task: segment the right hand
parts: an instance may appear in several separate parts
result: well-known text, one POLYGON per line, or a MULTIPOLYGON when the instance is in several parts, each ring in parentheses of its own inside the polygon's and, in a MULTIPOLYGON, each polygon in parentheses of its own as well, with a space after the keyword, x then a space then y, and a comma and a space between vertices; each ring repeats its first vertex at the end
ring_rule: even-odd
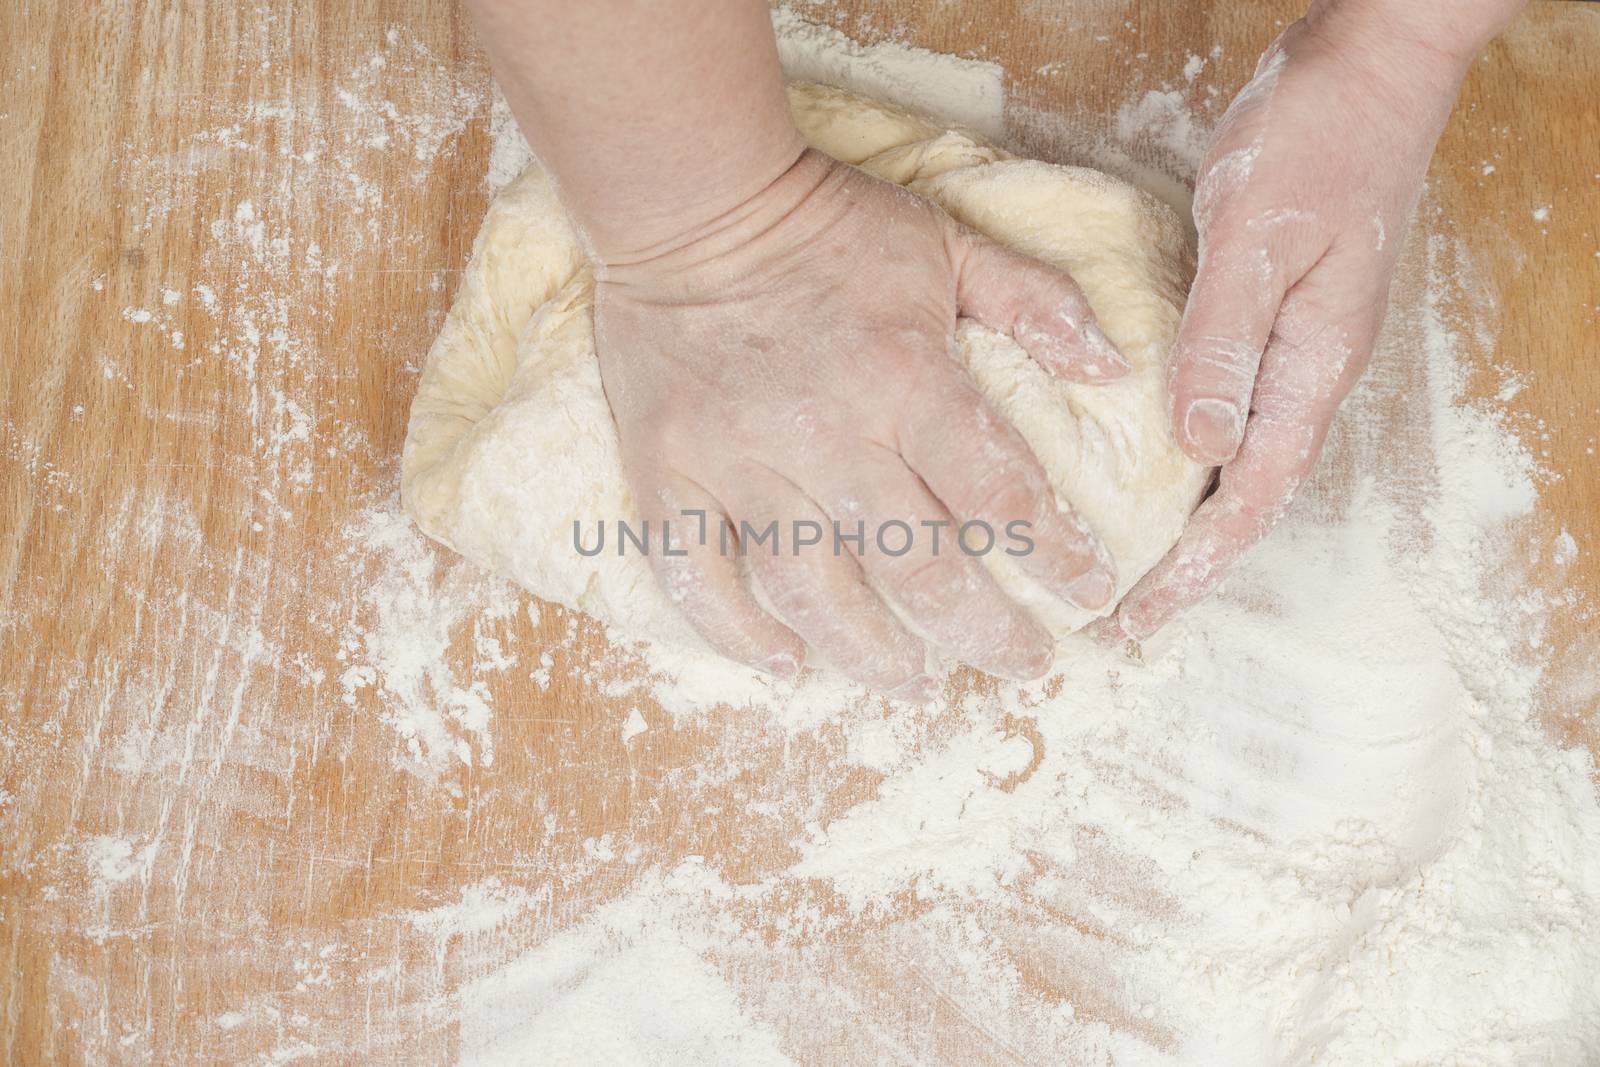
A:
MULTIPOLYGON (((1216 491, 1198 507, 1177 544, 1128 594, 1104 635, 1140 641, 1219 585, 1244 554, 1286 514, 1301 483, 1309 477, 1336 412, 1368 363, 1384 317, 1389 285, 1432 154, 1474 50, 1441 48, 1441 40, 1461 40, 1463 26, 1418 24, 1417 0, 1388 3, 1315 3, 1307 17, 1291 25, 1264 55, 1251 82, 1235 97, 1214 134, 1194 190, 1199 266, 1172 352, 1173 437, 1193 460, 1221 467, 1216 491)), ((1492 0, 1478 18, 1514 11, 1501 0, 1492 0)))
POLYGON ((957 549, 953 534, 959 523, 979 518, 999 532, 1015 519, 1030 522, 1035 549, 1018 561, 1046 589, 1085 609, 1102 608, 1117 586, 1110 558, 1088 527, 1058 501, 1040 464, 1017 433, 986 404, 951 354, 958 312, 1014 337, 1036 362, 1068 379, 1095 383, 1121 376, 1129 366, 1100 331, 1080 290, 1064 272, 1008 250, 964 228, 924 198, 808 150, 779 179, 711 224, 636 256, 609 254, 597 270, 595 333, 603 380, 639 511, 656 538, 665 519, 683 556, 663 554, 653 542, 649 558, 669 595, 711 647, 731 659, 787 677, 799 673, 808 644, 844 673, 891 696, 925 699, 937 692, 922 643, 884 603, 891 600, 917 628, 949 653, 981 670, 1016 678, 1039 677, 1054 658, 1052 635, 1001 591, 980 560, 957 549), (720 553, 718 523, 761 529, 777 520, 784 550, 753 547, 747 558, 776 618, 744 587, 736 552, 720 553), (912 551, 893 558, 872 545, 872 530, 895 519, 916 531, 912 551), (823 543, 794 551, 788 536, 794 522, 810 520, 826 531, 823 543), (833 551, 833 521, 849 531, 866 522, 867 550, 833 551), (935 554, 927 523, 946 522, 935 554), (684 512, 706 513, 706 539, 684 512))

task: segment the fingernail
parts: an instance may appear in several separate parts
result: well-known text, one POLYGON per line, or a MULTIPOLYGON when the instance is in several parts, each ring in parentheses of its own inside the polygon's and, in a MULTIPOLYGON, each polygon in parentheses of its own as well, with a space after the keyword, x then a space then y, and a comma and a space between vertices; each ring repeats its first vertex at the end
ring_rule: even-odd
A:
POLYGON ((1103 648, 1113 649, 1121 646, 1128 640, 1128 636, 1121 626, 1118 615, 1113 614, 1095 620, 1082 628, 1081 633, 1103 648))
POLYGON ((785 652, 776 654, 761 662, 758 669, 788 681, 794 681, 800 674, 800 663, 792 654, 785 652))
POLYGON ((1055 639, 1049 631, 1030 617, 1020 621, 1013 626, 1000 651, 980 661, 972 659, 971 664, 981 670, 999 677, 1020 682, 1033 681, 1047 674, 1055 659, 1055 639))
POLYGON ((1066 587, 1067 598, 1078 607, 1088 610, 1097 609, 1107 604, 1115 593, 1115 581, 1111 574, 1100 568, 1095 568, 1073 579, 1066 587))
POLYGON ((888 691, 886 695, 893 700, 922 704, 931 703, 942 691, 942 684, 927 674, 921 674, 888 691))
POLYGON ((1109 372, 1115 375, 1125 374, 1133 368, 1130 361, 1120 352, 1112 341, 1095 322, 1089 322, 1082 327, 1082 333, 1087 349, 1094 358, 1104 365, 1109 372))
POLYGON ((1213 398, 1202 398, 1191 402, 1185 414, 1184 423, 1185 434, 1192 446, 1206 462, 1219 465, 1232 459, 1238 448, 1242 435, 1242 419, 1238 408, 1224 400, 1213 398))

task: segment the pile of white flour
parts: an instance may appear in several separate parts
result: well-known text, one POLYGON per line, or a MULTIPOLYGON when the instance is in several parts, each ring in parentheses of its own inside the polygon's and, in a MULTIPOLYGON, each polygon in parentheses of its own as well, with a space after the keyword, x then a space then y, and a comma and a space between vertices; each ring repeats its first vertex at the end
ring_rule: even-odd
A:
MULTIPOLYGON (((626 893, 465 990, 459 1001, 464 1062, 784 1063, 797 1018, 819 1048, 851 1049, 865 1061, 909 1062, 938 1054, 874 1020, 847 976, 864 965, 840 945, 864 942, 901 1001, 925 996, 959 1014, 1018 1062, 1150 1064, 1575 1064, 1600 1062, 1600 814, 1589 753, 1550 739, 1551 692, 1592 693, 1595 679, 1547 678, 1549 600, 1520 580, 1533 566, 1571 566, 1572 537, 1537 522, 1537 465, 1491 413, 1462 403, 1466 363, 1495 332, 1493 293, 1461 291, 1471 273, 1447 221, 1424 209, 1375 366, 1340 417, 1319 472, 1286 520, 1216 596, 1167 629, 1136 664, 1082 640, 1050 683, 971 693, 940 721, 885 710, 842 682, 817 679, 764 693, 776 729, 797 736, 824 725, 844 731, 851 762, 882 777, 869 795, 784 844, 798 857, 785 871, 737 886, 695 860, 639 872, 626 893), (744 909, 782 918, 762 941, 728 917, 744 909), (792 903, 818 885, 843 907, 792 903)), ((866 48, 780 12, 784 58, 791 71, 904 102, 1006 141, 999 68, 890 45, 866 48)), ((688 720, 714 713, 735 669, 646 648, 647 679, 612 684, 688 720)), ((1176 92, 1147 94, 1124 110, 1124 136, 1149 138, 1151 121, 1189 134, 1154 137, 1179 156, 1193 150, 1196 116, 1174 123, 1176 92)), ((528 156, 502 108, 490 181, 502 185, 528 156)), ((441 938, 483 931, 462 902, 428 922, 441 938)), ((526 905, 496 889, 493 925, 526 905)), ((1126 146, 1105 145, 1108 169, 1128 173, 1126 146)), ((594 847, 608 861, 624 848, 605 840, 594 847)), ((1032 113, 1028 140, 1049 139, 1032 113)))

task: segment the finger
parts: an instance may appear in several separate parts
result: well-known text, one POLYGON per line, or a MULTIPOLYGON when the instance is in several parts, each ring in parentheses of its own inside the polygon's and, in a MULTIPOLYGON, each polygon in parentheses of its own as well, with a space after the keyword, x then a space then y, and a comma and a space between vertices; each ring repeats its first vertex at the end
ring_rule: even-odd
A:
MULTIPOLYGON (((964 662, 988 673, 1019 679, 1034 679, 1047 672, 1054 655, 1054 638, 1023 608, 1007 597, 981 561, 961 548, 958 523, 895 453, 880 449, 853 461, 848 476, 813 494, 852 540, 843 540, 873 585, 902 611, 921 633, 964 662)), ((989 545, 984 551, 1001 551, 1004 541, 989 545)))
POLYGON ((1173 429, 1180 446, 1193 460, 1217 466, 1233 458, 1242 440, 1260 363, 1288 286, 1302 269, 1305 251, 1284 239, 1299 217, 1293 213, 1261 213, 1252 218, 1227 203, 1209 210, 1201 238, 1200 263, 1173 348, 1171 379, 1173 429))
POLYGON ((719 503, 693 483, 676 475, 643 470, 634 480, 639 489, 641 517, 647 521, 648 555, 659 583, 698 634, 718 653, 734 661, 792 680, 799 675, 805 656, 805 645, 799 636, 763 609, 741 577, 736 551, 724 551, 736 543, 724 532, 729 523, 719 503))
POLYGON ((1222 470, 1217 490, 1195 511, 1175 547, 1125 596, 1115 618, 1122 633, 1137 640, 1144 640, 1177 614, 1208 594, 1224 577, 1246 550, 1262 538, 1286 509, 1308 468, 1301 455, 1320 446, 1320 436, 1286 422, 1271 422, 1255 418, 1234 461, 1222 470))
POLYGON ((1086 610, 1097 610, 1109 602, 1116 590, 1116 574, 1109 554, 1088 526, 1065 502, 1059 500, 1044 470, 1018 433, 988 407, 972 385, 952 369, 951 373, 931 378, 902 431, 900 451, 906 463, 959 521, 982 520, 999 534, 1019 529, 1035 543, 1032 551, 1017 558, 1020 566, 1054 594, 1086 610))
POLYGON ((847 552, 835 552, 830 521, 812 500, 777 474, 767 472, 750 478, 734 506, 741 519, 738 529, 742 551, 775 613, 840 672, 888 695, 927 699, 937 686, 925 673, 926 651, 921 641, 909 633, 866 582, 858 562, 847 552), (814 535, 817 539, 809 545, 800 542, 814 535))
POLYGON ((1256 406, 1236 459, 1221 470, 1217 491, 1195 512, 1175 548, 1124 598, 1117 617, 1122 632, 1139 640, 1151 635, 1170 618, 1212 591, 1245 551, 1261 539, 1282 517, 1299 487, 1312 470, 1337 407, 1352 387, 1369 356, 1381 315, 1381 302, 1340 299, 1326 279, 1339 275, 1335 267, 1320 275, 1309 276, 1285 301, 1279 327, 1266 352, 1255 394, 1256 406))
POLYGON ((953 239, 959 248, 957 292, 958 306, 963 313, 986 326, 1010 334, 1030 356, 1055 374, 1074 381, 1095 382, 1122 377, 1132 368, 1099 326, 1083 292, 1067 272, 1002 246, 969 230, 959 230, 953 239))

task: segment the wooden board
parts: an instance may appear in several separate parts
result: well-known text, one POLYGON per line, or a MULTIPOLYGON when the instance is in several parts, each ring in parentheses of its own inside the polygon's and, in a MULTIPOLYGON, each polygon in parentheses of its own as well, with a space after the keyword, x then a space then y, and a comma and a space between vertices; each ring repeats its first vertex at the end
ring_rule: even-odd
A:
MULTIPOLYGON (((453 5, 282 0, 256 6, 103 0, 68 5, 23 0, 0 9, 0 755, 0 1059, 14 1063, 451 1059, 459 1045, 451 998, 488 960, 471 931, 426 919, 473 887, 507 901, 498 941, 525 945, 618 894, 633 876, 625 859, 594 854, 596 840, 644 842, 655 860, 703 855, 734 882, 785 866, 790 828, 759 814, 790 781, 810 779, 820 821, 874 787, 865 771, 837 772, 835 732, 778 744, 748 715, 669 731, 660 709, 640 707, 646 733, 624 740, 633 702, 606 698, 593 681, 605 658, 561 611, 539 612, 385 520, 417 365, 442 317, 483 209, 491 135, 487 68, 453 5), (447 737, 467 747, 473 763, 406 762, 408 744, 431 745, 422 705, 456 710, 447 737), (524 670, 483 669, 491 643, 518 651, 524 670), (442 633, 456 669, 441 678, 424 654, 442 633), (472 727, 474 700, 494 705, 492 734, 472 727), (686 790, 695 767, 740 767, 686 790), (545 646, 559 651, 545 674, 525 669, 545 646), (382 685, 358 675, 377 656, 389 670, 382 685)), ((1522 382, 1507 407, 1550 471, 1539 520, 1585 547, 1576 566, 1545 578, 1600 593, 1600 483, 1593 477, 1600 406, 1599 163, 1600 9, 1542 2, 1476 64, 1432 172, 1433 203, 1456 220, 1498 310, 1482 390, 1522 382)), ((1296 5, 1100 2, 1043 14, 1027 3, 933 5, 857 0, 811 11, 853 33, 1002 61, 1012 104, 1103 131, 1134 90, 1181 84, 1187 57, 1201 54, 1219 109, 1296 5)), ((916 1000, 914 984, 876 985, 873 939, 839 945, 838 982, 864 993, 887 988, 928 1056, 998 1061, 971 1020, 916 1000)), ((1143 1026, 1085 973, 1047 978, 1117 1026, 1143 1026)), ((1556 730, 1593 746, 1593 693, 1568 694, 1556 730)), ((1586 617, 1557 620, 1556 642, 1574 657, 1600 658, 1586 617)), ((1021 123, 1035 153, 1060 156, 1044 125, 1021 123)), ((827 1061, 821 1019, 809 1055, 827 1061)))

